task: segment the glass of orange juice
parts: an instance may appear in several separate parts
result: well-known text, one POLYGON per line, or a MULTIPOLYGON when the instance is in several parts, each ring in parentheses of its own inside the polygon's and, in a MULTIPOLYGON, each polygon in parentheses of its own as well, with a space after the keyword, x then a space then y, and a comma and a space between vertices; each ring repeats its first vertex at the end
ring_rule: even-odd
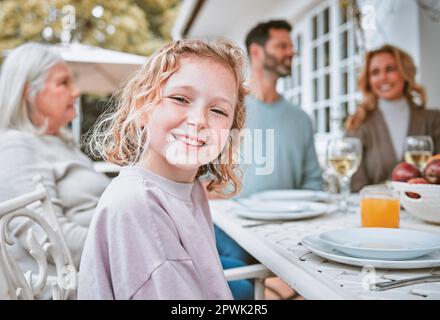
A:
POLYGON ((361 207, 361 221, 362 227, 391 228, 399 228, 400 220, 400 203, 398 194, 384 187, 377 187, 367 186, 362 189, 360 193, 361 201, 360 205, 361 207))

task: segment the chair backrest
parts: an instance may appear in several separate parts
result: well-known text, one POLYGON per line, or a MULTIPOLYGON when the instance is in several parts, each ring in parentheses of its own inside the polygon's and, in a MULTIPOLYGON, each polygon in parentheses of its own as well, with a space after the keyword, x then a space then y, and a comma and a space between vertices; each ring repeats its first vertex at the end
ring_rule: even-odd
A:
POLYGON ((42 181, 42 176, 34 177, 36 190, 6 201, 0 204, 0 299, 42 299, 44 292, 51 288, 51 295, 54 300, 72 299, 76 297, 77 281, 77 272, 57 218, 51 202, 50 196, 42 181), (41 245, 34 235, 33 227, 28 230, 26 241, 29 248, 29 253, 34 259, 38 265, 38 274, 34 276, 30 270, 22 270, 11 254, 11 247, 14 243, 11 231, 10 224, 14 219, 23 219, 23 217, 30 219, 44 231, 48 240, 41 245), (48 275, 48 257, 56 266, 56 277, 48 275))

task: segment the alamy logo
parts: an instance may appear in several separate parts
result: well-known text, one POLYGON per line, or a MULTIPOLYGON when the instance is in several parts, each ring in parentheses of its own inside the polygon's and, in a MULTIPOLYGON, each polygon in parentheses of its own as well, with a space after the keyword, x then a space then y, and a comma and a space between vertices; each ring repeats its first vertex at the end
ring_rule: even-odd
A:
POLYGON ((255 167, 254 175, 268 175, 272 174, 274 169, 275 147, 275 129, 245 129, 240 130, 233 129, 229 130, 224 129, 220 130, 205 129, 193 135, 184 133, 170 134, 167 138, 168 145, 166 149, 166 158, 170 163, 184 165, 197 165, 210 163, 219 164, 237 164, 244 167, 255 167))
POLYGON ((361 26, 363 30, 376 30, 376 10, 374 6, 372 5, 366 5, 362 7, 361 11, 362 15, 361 22, 361 26))
POLYGON ((76 29, 76 11, 74 6, 70 5, 67 5, 62 8, 61 13, 61 20, 62 28, 65 30, 72 30, 76 29))
POLYGON ((369 291, 373 288, 376 283, 376 272, 374 267, 372 266, 367 265, 362 268, 361 277, 362 277, 361 281, 362 287, 365 291, 369 291))

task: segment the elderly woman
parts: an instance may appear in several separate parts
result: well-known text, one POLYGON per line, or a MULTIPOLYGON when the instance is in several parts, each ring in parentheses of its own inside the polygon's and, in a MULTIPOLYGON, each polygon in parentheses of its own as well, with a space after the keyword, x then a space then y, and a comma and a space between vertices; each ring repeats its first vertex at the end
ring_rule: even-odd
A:
MULTIPOLYGON (((74 106, 75 100, 81 95, 74 83, 73 77, 69 68, 59 55, 53 52, 45 45, 34 43, 27 43, 16 48, 7 57, 2 67, 0 77, 0 201, 4 201, 35 189, 33 177, 40 174, 51 195, 55 210, 74 261, 78 268, 90 220, 99 198, 110 181, 107 177, 94 171, 90 160, 73 143, 66 126, 76 116, 74 106)), ((24 270, 36 270, 32 257, 27 252, 26 234, 32 224, 28 219, 13 225, 13 234, 18 240, 14 249, 14 255, 24 270)), ((35 228, 37 239, 44 242, 44 235, 37 232, 39 228, 35 228)))
POLYGON ((363 100, 354 115, 348 118, 346 125, 348 135, 360 138, 363 144, 363 159, 359 169, 352 178, 352 191, 359 191, 364 185, 382 183, 391 178, 392 171, 396 164, 403 161, 405 140, 407 136, 420 135, 426 135, 431 136, 434 142, 434 148, 436 153, 440 152, 440 110, 425 110, 426 98, 424 88, 415 82, 416 68, 410 55, 399 48, 389 45, 385 45, 380 48, 366 53, 365 64, 359 80, 359 88, 363 95, 363 100))

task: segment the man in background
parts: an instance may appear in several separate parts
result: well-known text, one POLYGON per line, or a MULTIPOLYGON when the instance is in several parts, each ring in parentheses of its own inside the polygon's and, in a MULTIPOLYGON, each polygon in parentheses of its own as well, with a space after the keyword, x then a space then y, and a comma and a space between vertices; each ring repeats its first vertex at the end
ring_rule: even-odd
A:
MULTIPOLYGON (((290 34, 292 28, 290 24, 283 20, 274 20, 260 23, 250 30, 246 38, 246 47, 250 61, 251 78, 249 82, 250 94, 246 99, 246 128, 253 133, 253 141, 252 150, 256 146, 255 139, 262 138, 261 145, 262 151, 266 152, 264 164, 258 164, 255 160, 250 164, 245 163, 244 172, 243 189, 239 197, 248 197, 254 193, 267 190, 284 189, 299 189, 320 190, 322 186, 321 170, 316 155, 312 123, 308 115, 298 106, 293 105, 284 99, 276 90, 276 83, 279 78, 291 75, 292 60, 295 54, 290 34), (257 135, 256 131, 261 132, 261 136, 257 135)), ((255 263, 254 259, 233 240, 217 227, 216 230, 217 247, 221 256, 230 257, 248 264, 255 263)), ((231 267, 224 264, 224 268, 231 267)))

